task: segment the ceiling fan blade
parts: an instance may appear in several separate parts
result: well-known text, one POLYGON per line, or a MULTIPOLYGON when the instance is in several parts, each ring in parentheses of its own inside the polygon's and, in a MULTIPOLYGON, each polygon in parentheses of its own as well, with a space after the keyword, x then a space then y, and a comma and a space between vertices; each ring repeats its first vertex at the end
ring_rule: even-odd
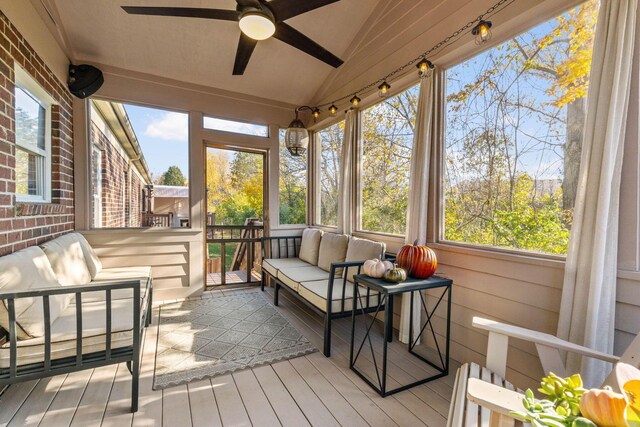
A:
POLYGON ((256 45, 257 45, 258 41, 250 38, 243 33, 241 33, 238 45, 233 71, 233 75, 243 75, 246 68, 256 45))
POLYGON ((123 10, 130 14, 143 15, 163 16, 182 17, 199 18, 232 21, 239 21, 239 12, 233 10, 211 9, 184 7, 155 7, 133 6, 122 6, 123 10))
POLYGON ((276 27, 276 31, 273 37, 290 45, 336 68, 342 65, 343 61, 306 36, 287 24, 283 23, 279 23, 276 27))
POLYGON ((273 11, 277 22, 281 22, 285 20, 336 2, 340 0, 307 0, 303 1, 299 0, 273 0, 265 4, 273 11))

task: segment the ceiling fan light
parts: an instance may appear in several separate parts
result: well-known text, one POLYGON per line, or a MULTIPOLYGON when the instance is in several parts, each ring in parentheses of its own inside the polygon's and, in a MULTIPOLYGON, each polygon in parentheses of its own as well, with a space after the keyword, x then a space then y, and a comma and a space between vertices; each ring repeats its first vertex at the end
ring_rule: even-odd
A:
POLYGON ((250 12, 242 15, 239 22, 239 26, 242 32, 249 37, 255 40, 265 40, 274 35, 276 29, 275 24, 267 15, 257 12, 250 12))

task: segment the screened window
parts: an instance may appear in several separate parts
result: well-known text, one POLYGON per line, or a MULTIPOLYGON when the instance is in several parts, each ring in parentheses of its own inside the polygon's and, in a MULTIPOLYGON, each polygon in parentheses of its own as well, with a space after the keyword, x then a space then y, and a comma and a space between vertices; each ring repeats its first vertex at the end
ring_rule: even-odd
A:
POLYGON ((205 116, 203 124, 204 128, 212 130, 222 131, 266 138, 269 134, 268 126, 264 125, 249 123, 210 117, 205 116))
POLYGON ((306 224, 307 175, 307 155, 294 156, 286 149, 284 138, 285 131, 280 129, 279 136, 279 219, 281 225, 306 224))
POLYGON ((362 166, 360 174, 360 188, 361 230, 399 235, 404 235, 406 231, 406 217, 408 201, 410 165, 419 91, 419 84, 376 105, 362 112, 362 166))
POLYGON ((51 99, 37 83, 21 69, 16 67, 15 106, 16 169, 16 198, 20 201, 50 201, 51 175, 51 99))
POLYGON ((593 38, 598 9, 598 1, 587 1, 581 5, 447 71, 446 82, 446 126, 444 183, 444 240, 557 254, 566 254, 579 171, 593 38))
POLYGON ((317 222, 322 225, 335 227, 337 225, 338 203, 339 165, 341 152, 343 143, 345 122, 343 121, 318 132, 315 137, 319 147, 319 205, 317 222))

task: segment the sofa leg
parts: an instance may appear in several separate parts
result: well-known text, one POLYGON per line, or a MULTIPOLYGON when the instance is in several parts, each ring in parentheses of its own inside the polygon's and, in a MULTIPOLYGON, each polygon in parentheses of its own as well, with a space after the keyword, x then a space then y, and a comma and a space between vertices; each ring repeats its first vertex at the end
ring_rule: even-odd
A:
POLYGON ((131 412, 134 413, 138 411, 139 387, 139 364, 140 364, 138 360, 134 360, 133 363, 132 375, 131 408, 131 412))
POLYGON ((274 306, 278 306, 279 302, 279 294, 280 286, 276 280, 274 288, 274 306))
POLYGON ((331 347, 331 315, 326 313, 325 317, 324 338, 324 349, 323 354, 324 352, 325 357, 330 357, 331 347))

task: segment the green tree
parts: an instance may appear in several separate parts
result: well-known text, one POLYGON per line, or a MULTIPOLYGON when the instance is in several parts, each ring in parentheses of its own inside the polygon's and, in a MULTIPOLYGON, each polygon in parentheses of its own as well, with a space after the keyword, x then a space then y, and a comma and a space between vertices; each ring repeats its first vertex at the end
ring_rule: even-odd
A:
POLYGON ((178 166, 171 166, 161 177, 161 185, 176 186, 187 186, 187 180, 178 166))

